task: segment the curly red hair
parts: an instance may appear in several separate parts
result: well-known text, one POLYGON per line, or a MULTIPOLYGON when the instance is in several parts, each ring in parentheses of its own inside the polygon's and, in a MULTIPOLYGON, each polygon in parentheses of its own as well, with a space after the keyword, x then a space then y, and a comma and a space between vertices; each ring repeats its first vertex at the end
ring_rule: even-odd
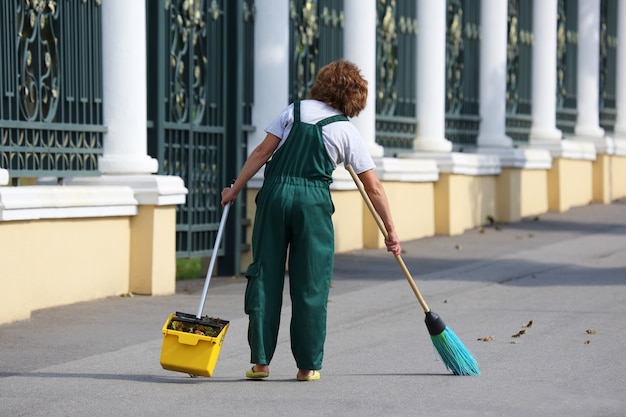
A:
POLYGON ((348 117, 355 117, 365 108, 368 91, 367 81, 362 76, 359 68, 354 63, 341 59, 332 62, 321 68, 318 73, 309 94, 309 98, 321 101, 338 110, 348 117))

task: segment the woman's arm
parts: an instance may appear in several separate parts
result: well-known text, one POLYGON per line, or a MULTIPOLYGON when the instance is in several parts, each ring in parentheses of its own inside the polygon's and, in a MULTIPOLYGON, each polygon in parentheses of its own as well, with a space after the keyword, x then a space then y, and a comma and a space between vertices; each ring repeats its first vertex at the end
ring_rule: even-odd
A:
POLYGON ((387 232, 388 237, 385 241, 388 250, 398 256, 401 251, 400 241, 395 228, 392 218, 387 197, 383 187, 372 168, 359 174, 357 175, 363 184, 363 187, 374 208, 380 217, 387 232))
POLYGON ((240 192, 247 183, 271 157, 278 146, 280 142, 280 138, 268 132, 265 138, 251 153, 244 164, 239 175, 233 185, 222 190, 222 199, 221 204, 223 206, 234 201, 240 192))

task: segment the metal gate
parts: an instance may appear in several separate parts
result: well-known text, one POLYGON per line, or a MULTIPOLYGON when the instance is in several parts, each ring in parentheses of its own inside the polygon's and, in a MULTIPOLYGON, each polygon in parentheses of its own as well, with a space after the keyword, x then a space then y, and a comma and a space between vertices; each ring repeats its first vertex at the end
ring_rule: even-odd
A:
POLYGON ((578 0, 558 0, 558 5, 557 48, 557 80, 556 103, 556 127, 562 131, 565 135, 574 135, 575 127, 577 120, 577 67, 578 45, 578 0))
POLYGON ((534 42, 534 36, 532 22, 532 2, 521 0, 508 0, 508 25, 507 48, 507 79, 506 102, 506 134, 516 142, 528 142, 532 121, 532 106, 531 85, 532 63, 532 50, 534 42))
POLYGON ((447 0, 446 74, 446 119, 445 136, 457 147, 461 148, 465 145, 476 145, 480 122, 479 109, 479 85, 480 27, 480 2, 476 0, 447 0))
MULTIPOLYGON (((254 19, 254 4, 252 0, 146 0, 148 51, 148 152, 159 161, 159 174, 180 176, 189 190, 186 203, 176 207, 176 252, 178 258, 197 258, 211 256, 221 216, 221 190, 236 177, 246 155, 247 133, 251 130, 253 25, 254 19)), ((232 210, 218 255, 222 256, 219 265, 220 274, 238 274, 240 270, 240 252, 245 249, 245 195, 241 194, 232 210)))

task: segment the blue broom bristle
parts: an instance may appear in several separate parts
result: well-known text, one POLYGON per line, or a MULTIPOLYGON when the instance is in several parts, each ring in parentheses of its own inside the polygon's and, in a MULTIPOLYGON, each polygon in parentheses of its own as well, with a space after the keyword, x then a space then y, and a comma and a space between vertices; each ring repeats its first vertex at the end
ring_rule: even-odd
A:
POLYGON ((431 339, 434 346, 441 357, 446 367, 456 375, 478 376, 480 373, 477 363, 471 353, 457 336, 450 328, 446 327, 443 332, 437 335, 431 335, 431 339))

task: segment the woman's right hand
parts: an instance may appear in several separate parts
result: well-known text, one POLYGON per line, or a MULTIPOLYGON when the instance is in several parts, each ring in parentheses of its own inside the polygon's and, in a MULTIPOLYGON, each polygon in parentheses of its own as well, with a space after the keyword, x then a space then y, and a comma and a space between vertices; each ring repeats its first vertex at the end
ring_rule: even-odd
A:
POLYGON ((223 207, 230 203, 234 203, 235 200, 239 192, 235 192, 235 191, 232 187, 228 187, 223 189, 221 195, 222 197, 221 204, 223 207))

